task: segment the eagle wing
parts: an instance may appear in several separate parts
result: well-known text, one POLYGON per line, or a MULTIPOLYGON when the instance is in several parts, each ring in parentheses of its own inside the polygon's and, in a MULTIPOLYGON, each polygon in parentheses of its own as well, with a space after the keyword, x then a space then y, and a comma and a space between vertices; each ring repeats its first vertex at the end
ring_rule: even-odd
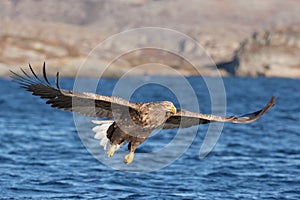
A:
POLYGON ((264 108, 258 111, 240 116, 239 117, 235 116, 219 116, 204 114, 197 113, 185 110, 180 110, 174 115, 168 118, 165 123, 163 127, 163 129, 181 128, 185 128, 198 125, 201 124, 205 124, 213 122, 230 122, 240 124, 244 124, 253 122, 260 118, 260 117, 272 107, 275 105, 276 98, 272 97, 264 108))
POLYGON ((24 88, 28 91, 32 92, 33 95, 38 96, 44 99, 48 99, 46 103, 56 108, 70 111, 79 113, 83 115, 91 117, 106 118, 115 118, 125 112, 128 116, 128 112, 138 112, 137 105, 126 100, 121 98, 115 97, 104 96, 96 94, 90 93, 83 93, 60 89, 58 83, 59 77, 59 73, 56 74, 56 87, 53 87, 48 80, 44 62, 43 69, 43 74, 44 80, 40 79, 35 73, 29 63, 29 67, 32 74, 31 76, 21 68, 23 75, 20 75, 12 71, 11 70, 13 80, 18 83, 24 88))

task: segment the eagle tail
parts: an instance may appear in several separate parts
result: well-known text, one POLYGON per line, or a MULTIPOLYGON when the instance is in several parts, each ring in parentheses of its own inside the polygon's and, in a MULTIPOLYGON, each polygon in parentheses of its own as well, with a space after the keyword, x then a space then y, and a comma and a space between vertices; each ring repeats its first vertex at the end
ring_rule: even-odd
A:
POLYGON ((109 148, 110 144, 111 146, 109 138, 107 138, 107 131, 109 128, 114 122, 115 121, 109 120, 92 120, 93 123, 98 125, 91 129, 96 133, 94 137, 96 139, 100 140, 100 145, 103 146, 104 150, 110 149, 109 148))

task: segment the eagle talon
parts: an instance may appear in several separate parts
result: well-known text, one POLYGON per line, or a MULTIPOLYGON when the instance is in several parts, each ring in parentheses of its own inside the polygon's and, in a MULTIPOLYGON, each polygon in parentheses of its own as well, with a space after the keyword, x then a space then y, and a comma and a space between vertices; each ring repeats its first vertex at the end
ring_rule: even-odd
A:
POLYGON ((124 159, 124 163, 129 164, 133 161, 134 157, 134 152, 131 152, 125 156, 124 159))
POLYGON ((109 148, 108 153, 107 151, 107 156, 110 157, 112 157, 114 154, 116 149, 116 145, 111 145, 109 148))

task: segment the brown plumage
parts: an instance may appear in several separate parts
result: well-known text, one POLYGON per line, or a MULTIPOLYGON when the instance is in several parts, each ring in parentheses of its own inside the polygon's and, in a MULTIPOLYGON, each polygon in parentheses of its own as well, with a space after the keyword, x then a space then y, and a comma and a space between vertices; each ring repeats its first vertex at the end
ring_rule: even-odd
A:
MULTIPOLYGON (((59 74, 56 75, 56 87, 53 87, 47 79, 45 64, 44 62, 43 71, 43 80, 37 76, 29 64, 29 68, 32 74, 30 75, 21 69, 23 76, 11 71, 13 80, 20 84, 24 88, 33 94, 42 98, 47 99, 46 103, 56 108, 79 113, 86 116, 97 118, 114 119, 108 123, 101 121, 96 123, 100 124, 98 128, 99 132, 95 137, 99 139, 103 139, 101 135, 102 130, 100 126, 104 125, 108 127, 105 130, 106 143, 109 139, 108 157, 112 156, 119 145, 126 141, 129 142, 128 148, 130 152, 124 159, 125 163, 129 163, 133 160, 135 148, 146 140, 154 129, 161 128, 165 129, 182 128, 215 122, 226 122, 239 123, 243 124, 253 122, 258 119, 275 104, 275 97, 272 97, 266 106, 259 111, 244 115, 240 117, 232 116, 219 116, 197 113, 185 110, 177 110, 171 101, 144 103, 133 103, 118 97, 112 97, 89 93, 82 93, 60 89, 58 82, 59 78, 59 74)), ((106 148, 105 141, 101 141, 106 148)))

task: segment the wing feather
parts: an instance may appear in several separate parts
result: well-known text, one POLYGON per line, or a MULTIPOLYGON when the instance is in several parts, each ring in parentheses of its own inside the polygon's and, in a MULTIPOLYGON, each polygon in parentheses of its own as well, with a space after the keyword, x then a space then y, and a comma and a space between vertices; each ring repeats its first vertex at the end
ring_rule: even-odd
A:
POLYGON ((205 124, 213 122, 229 122, 241 124, 244 124, 253 122, 260 118, 260 117, 272 107, 275 105, 276 98, 272 97, 264 108, 258 111, 240 116, 239 117, 235 116, 219 116, 204 114, 197 113, 185 110, 180 110, 174 115, 167 119, 166 123, 163 127, 163 129, 181 128, 185 128, 198 125, 201 124, 205 124))
POLYGON ((122 98, 105 96, 100 95, 91 93, 83 93, 60 89, 58 83, 59 75, 57 72, 55 80, 56 87, 51 86, 46 74, 45 63, 43 66, 43 73, 44 81, 39 78, 34 71, 30 65, 29 66, 31 72, 33 76, 31 76, 22 69, 23 75, 18 74, 12 71, 11 70, 13 80, 19 84, 28 91, 32 92, 33 95, 38 96, 44 99, 48 99, 46 103, 56 108, 70 111, 79 113, 83 115, 91 117, 106 118, 113 118, 120 115, 124 113, 128 114, 128 112, 137 111, 137 104, 129 102, 122 98))

